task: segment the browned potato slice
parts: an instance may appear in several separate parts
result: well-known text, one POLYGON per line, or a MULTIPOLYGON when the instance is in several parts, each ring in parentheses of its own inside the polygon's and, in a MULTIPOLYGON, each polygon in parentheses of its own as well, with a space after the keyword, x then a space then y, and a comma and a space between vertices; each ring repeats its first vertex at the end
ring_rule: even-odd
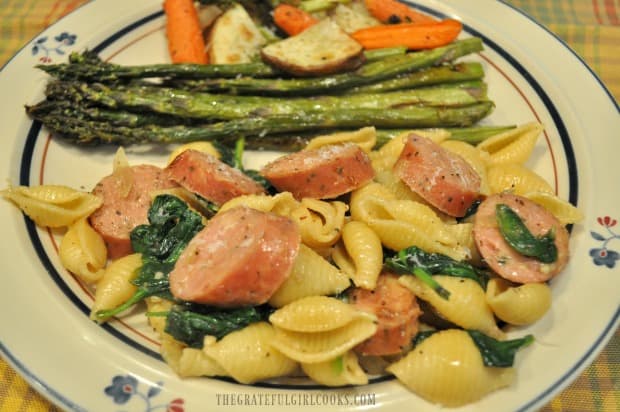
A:
POLYGON ((330 13, 331 18, 347 33, 351 33, 364 28, 381 25, 380 21, 370 15, 365 6, 362 2, 354 2, 347 4, 338 4, 330 13))
POLYGON ((207 46, 209 51, 210 63, 217 64, 234 64, 251 62, 259 55, 260 49, 266 42, 264 37, 255 24, 247 12, 239 3, 230 8, 215 21, 211 30, 207 46))
POLYGON ((330 19, 324 19, 297 35, 271 44, 263 48, 261 52, 263 59, 267 62, 287 72, 301 76, 307 76, 328 74, 358 67, 363 61, 363 50, 360 44, 355 41, 334 22, 330 19))

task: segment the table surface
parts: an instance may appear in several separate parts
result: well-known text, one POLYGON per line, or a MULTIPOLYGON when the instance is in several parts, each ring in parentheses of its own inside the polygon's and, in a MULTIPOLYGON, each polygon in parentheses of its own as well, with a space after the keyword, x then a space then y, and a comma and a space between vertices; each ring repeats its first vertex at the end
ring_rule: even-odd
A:
MULTIPOLYGON (((592 69, 600 78, 618 102, 620 94, 620 17, 620 0, 512 0, 507 2, 524 11, 565 41, 592 69)), ((613 337, 597 358, 575 381, 540 411, 584 412, 589 411, 620 411, 620 330, 613 337)), ((0 68, 15 53, 41 31, 61 17, 83 4, 87 0, 0 0, 0 68)), ((0 357, 0 411, 59 411, 35 391, 0 357)))

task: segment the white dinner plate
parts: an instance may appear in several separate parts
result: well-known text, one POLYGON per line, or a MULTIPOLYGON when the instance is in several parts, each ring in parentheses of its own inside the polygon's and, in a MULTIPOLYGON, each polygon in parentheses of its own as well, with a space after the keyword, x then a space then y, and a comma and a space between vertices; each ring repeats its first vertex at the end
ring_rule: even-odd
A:
MULTIPOLYGON (((528 164, 549 181, 560 197, 568 199, 582 210, 586 218, 571 229, 571 260, 565 271, 552 281, 553 307, 543 319, 531 327, 512 330, 511 336, 535 335, 536 343, 519 352, 516 360, 517 380, 512 386, 493 393, 476 403, 459 409, 470 411, 514 411, 537 410, 571 382, 595 357, 618 327, 620 279, 618 256, 620 249, 620 193, 618 189, 620 141, 620 118, 617 104, 591 70, 561 41, 519 11, 499 1, 422 0, 414 4, 435 15, 457 18, 465 24, 463 36, 481 36, 486 49, 472 58, 483 63, 491 97, 497 106, 485 123, 501 125, 540 121, 547 128, 528 164)), ((59 233, 37 228, 6 200, 0 204, 2 231, 0 299, 0 354, 40 392, 64 410, 121 411, 183 411, 246 410, 252 407, 278 409, 347 410, 382 407, 390 411, 429 411, 437 408, 413 394, 393 379, 380 379, 362 387, 337 389, 267 384, 246 386, 219 379, 179 379, 158 356, 158 344, 139 313, 101 327, 87 319, 93 293, 60 266, 57 252, 59 233)), ((124 64, 168 62, 160 0, 98 0, 89 3, 57 22, 26 45, 0 72, 0 122, 2 126, 1 175, 6 185, 62 184, 89 191, 101 177, 110 173, 114 147, 79 148, 51 137, 24 114, 24 105, 40 101, 47 78, 34 64, 65 62, 69 51, 95 50, 105 59, 124 64)), ((127 151, 130 162, 164 164, 165 150, 130 147, 127 151)), ((249 160, 257 164, 265 159, 250 154, 249 160)))

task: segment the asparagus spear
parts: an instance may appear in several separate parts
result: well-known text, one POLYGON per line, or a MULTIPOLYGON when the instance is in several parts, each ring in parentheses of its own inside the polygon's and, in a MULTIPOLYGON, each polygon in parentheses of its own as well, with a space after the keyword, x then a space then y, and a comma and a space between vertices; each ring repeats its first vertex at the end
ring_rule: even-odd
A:
POLYGON ((204 121, 218 119, 228 120, 244 118, 251 116, 272 116, 299 113, 351 109, 388 109, 416 105, 439 106, 443 107, 469 105, 486 99, 486 87, 483 83, 469 84, 464 87, 438 87, 372 94, 361 94, 337 96, 320 96, 311 98, 283 99, 258 96, 238 96, 192 92, 151 86, 131 87, 118 86, 113 88, 100 84, 73 83, 61 82, 50 84, 47 90, 48 96, 52 99, 69 99, 76 102, 87 101, 111 108, 130 108, 137 111, 145 111, 204 121))
POLYGON ((365 64, 355 71, 313 78, 289 78, 261 79, 241 77, 234 81, 230 81, 206 80, 189 80, 182 82, 175 82, 175 86, 192 90, 225 90, 231 93, 246 94, 305 95, 333 93, 373 83, 424 68, 440 65, 465 55, 477 52, 482 50, 482 41, 478 38, 470 38, 456 41, 444 47, 392 56, 365 64))
MULTIPOLYGON (((248 148, 273 147, 285 148, 289 139, 270 135, 277 133, 346 128, 357 128, 372 124, 378 127, 398 128, 449 127, 462 127, 471 126, 489 114, 494 103, 487 101, 477 103, 459 107, 439 107, 415 106, 391 110, 377 109, 344 109, 287 114, 267 117, 251 117, 197 126, 173 126, 147 125, 140 127, 113 126, 107 121, 95 121, 61 113, 48 113, 36 118, 52 131, 76 143, 84 144, 93 143, 113 143, 126 145, 145 142, 168 143, 182 143, 200 140, 217 140, 222 143, 232 145, 239 136, 246 136, 248 148)), ((116 112, 110 111, 110 115, 116 112)))
POLYGON ((66 80, 83 80, 88 81, 111 82, 120 80, 168 77, 187 79, 222 78, 233 78, 239 76, 270 77, 280 74, 277 70, 262 62, 257 62, 238 64, 211 64, 207 65, 197 64, 157 64, 132 66, 115 64, 94 60, 90 54, 83 55, 73 52, 70 57, 70 63, 66 63, 34 66, 59 79, 66 80))
POLYGON ((427 68, 402 75, 395 78, 386 80, 352 89, 351 92, 358 93, 364 93, 383 92, 395 90, 400 90, 418 87, 474 80, 481 80, 484 76, 484 71, 481 64, 476 62, 470 62, 451 65, 446 65, 427 68))

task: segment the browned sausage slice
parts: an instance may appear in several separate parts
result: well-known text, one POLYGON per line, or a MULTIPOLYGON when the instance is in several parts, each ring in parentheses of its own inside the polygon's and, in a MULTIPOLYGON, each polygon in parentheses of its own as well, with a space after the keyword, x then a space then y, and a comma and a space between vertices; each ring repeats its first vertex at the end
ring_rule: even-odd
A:
POLYGON ((418 318, 421 313, 415 295, 408 289, 397 281, 399 276, 387 273, 379 276, 375 290, 368 290, 360 288, 354 288, 349 295, 352 304, 359 309, 376 315, 378 320, 377 332, 367 340, 356 346, 355 351, 364 355, 381 356, 399 354, 410 344, 413 336, 418 332, 418 318))
POLYGON ((130 238, 130 233, 136 226, 148 223, 147 215, 151 202, 151 192, 179 186, 170 179, 163 169, 152 165, 138 165, 123 168, 110 175, 105 177, 95 186, 93 193, 103 199, 103 205, 90 216, 90 222, 93 228, 103 237, 108 249, 108 256, 113 260, 132 253, 130 238))
POLYGON ((529 199, 513 194, 504 193, 490 196, 481 203, 475 216, 473 232, 475 242, 480 253, 487 265, 499 275, 508 280, 519 283, 545 282, 560 272, 568 262, 569 256, 569 235, 565 227, 546 209, 529 199), (508 244, 499 230, 496 214, 496 204, 505 204, 516 212, 533 235, 538 236, 544 235, 553 228, 555 232, 555 242, 558 252, 557 260, 552 263, 543 263, 534 258, 521 255, 508 244))
POLYGON ((261 174, 280 191, 290 191, 296 199, 308 198, 325 199, 333 198, 351 191, 365 184, 373 178, 374 174, 369 157, 359 146, 352 143, 324 146, 316 149, 299 151, 279 158, 268 164, 261 170, 261 174))
POLYGON ((223 307, 254 305, 264 304, 286 279, 291 271, 300 246, 301 238, 297 225, 291 219, 242 206, 230 209, 217 215, 208 222, 204 229, 193 238, 181 255, 169 277, 172 294, 176 297, 183 300, 223 307))
POLYGON ((438 209, 451 216, 462 217, 479 195, 481 180, 476 171, 460 156, 447 150, 429 139, 412 133, 406 140, 404 148, 394 167, 395 174, 406 183, 408 187, 438 209))
POLYGON ((215 204, 220 205, 235 197, 248 194, 259 194, 264 193, 264 188, 259 184, 239 170, 231 167, 210 154, 190 149, 179 154, 166 168, 172 178, 189 191, 196 193, 215 204))

